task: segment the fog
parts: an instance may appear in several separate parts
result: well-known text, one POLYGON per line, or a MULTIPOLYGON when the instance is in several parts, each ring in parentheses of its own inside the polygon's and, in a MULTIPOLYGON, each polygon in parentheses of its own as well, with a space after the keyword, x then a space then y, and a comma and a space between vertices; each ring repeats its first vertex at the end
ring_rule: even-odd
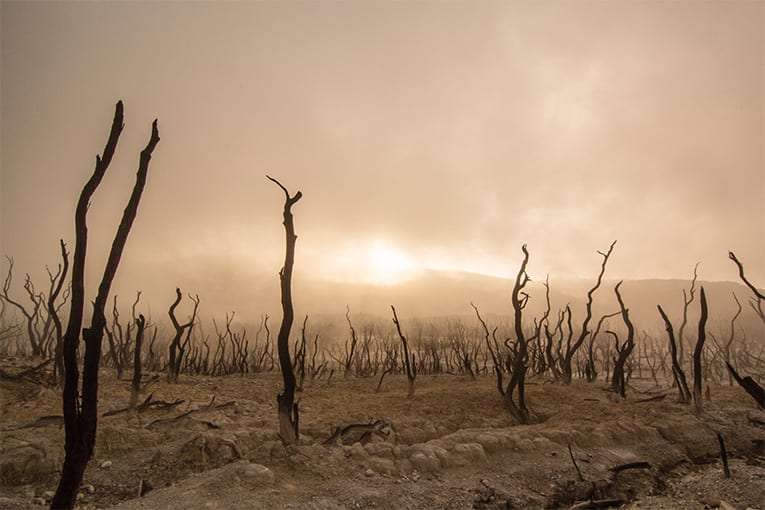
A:
POLYGON ((127 302, 140 289, 154 307, 166 308, 177 286, 199 295, 210 310, 271 310, 277 307, 278 272, 283 260, 282 192, 265 178, 267 173, 305 196, 294 208, 297 233, 296 280, 318 302, 344 301, 328 293, 340 283, 387 286, 439 270, 508 277, 517 271, 524 242, 532 253, 529 272, 534 280, 595 276, 602 251, 619 239, 607 273, 613 278, 689 278, 697 261, 701 279, 736 281, 738 273, 726 254, 735 250, 752 280, 765 285, 765 5, 761 2, 225 2, 1 2, 0 255, 14 257, 16 292, 25 271, 44 284, 44 265, 57 265, 59 237, 73 247, 73 213, 77 197, 105 143, 117 99, 125 101, 125 127, 113 164, 91 204, 88 282, 95 288, 154 118, 158 118, 161 140, 152 159, 148 184, 114 287, 127 302))

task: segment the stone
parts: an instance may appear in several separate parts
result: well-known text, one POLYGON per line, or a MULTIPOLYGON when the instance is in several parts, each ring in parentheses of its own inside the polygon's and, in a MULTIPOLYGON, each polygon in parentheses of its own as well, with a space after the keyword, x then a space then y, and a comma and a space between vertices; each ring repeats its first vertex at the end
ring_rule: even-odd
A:
POLYGON ((100 464, 100 468, 105 469, 111 468, 113 464, 111 460, 106 460, 100 464))
POLYGON ((8 438, 2 442, 0 461, 0 480, 5 483, 15 485, 47 478, 57 472, 60 467, 60 462, 57 456, 52 455, 42 446, 12 438, 8 438))
POLYGON ((368 466, 376 472, 381 474, 390 475, 395 475, 397 471, 396 465, 393 460, 387 458, 379 457, 370 457, 368 461, 368 466))
POLYGON ((274 475, 272 470, 263 465, 255 463, 250 463, 245 461, 237 468, 237 472, 241 477, 251 479, 273 479, 274 475))
POLYGON ((425 473, 437 470, 440 466, 439 460, 433 452, 423 451, 416 451, 410 456, 409 460, 413 468, 421 473, 425 473))

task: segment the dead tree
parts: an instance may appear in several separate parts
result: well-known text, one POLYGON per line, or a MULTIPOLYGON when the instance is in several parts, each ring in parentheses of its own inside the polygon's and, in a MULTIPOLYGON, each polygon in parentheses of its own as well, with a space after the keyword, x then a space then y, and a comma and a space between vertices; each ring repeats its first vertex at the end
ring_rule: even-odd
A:
POLYGON ((619 394, 622 398, 626 398, 625 364, 635 346, 634 337, 634 327, 629 317, 629 311, 625 306, 619 290, 622 280, 616 285, 614 290, 620 307, 622 318, 627 328, 627 337, 624 344, 620 345, 618 338, 615 333, 608 331, 615 337, 616 350, 618 355, 615 361, 612 379, 612 387, 615 393, 619 394))
POLYGON ((765 389, 756 382, 752 377, 748 376, 742 378, 731 365, 732 364, 726 362, 726 365, 730 373, 740 386, 748 393, 749 393, 761 409, 765 409, 765 389))
POLYGON ((701 310, 698 329, 698 335, 693 357, 694 383, 693 396, 695 413, 701 413, 703 409, 702 390, 702 366, 701 361, 702 353, 706 337, 706 323, 708 315, 707 303, 703 286, 700 287, 700 302, 701 310))
POLYGON ((27 307, 11 298, 8 291, 11 285, 13 275, 14 259, 11 257, 6 257, 9 263, 8 273, 4 282, 0 298, 12 305, 19 310, 26 320, 26 327, 28 339, 32 350, 32 355, 42 357, 44 354, 39 336, 35 328, 35 324, 38 320, 40 311, 41 300, 37 298, 30 276, 26 274, 24 288, 32 302, 32 307, 28 309, 27 307))
POLYGON ((194 304, 193 311, 190 320, 184 324, 180 324, 175 315, 175 310, 183 297, 180 289, 176 287, 176 298, 170 307, 168 313, 175 331, 174 337, 170 344, 169 349, 168 382, 177 382, 182 365, 182 361, 185 350, 190 341, 190 337, 196 318, 200 301, 199 296, 188 296, 194 304), (182 344, 184 332, 186 336, 182 344))
POLYGON ((395 308, 392 304, 391 307, 393 314, 393 321, 396 327, 396 329, 402 343, 404 363, 408 382, 408 387, 407 398, 409 399, 413 398, 415 390, 415 380, 417 375, 417 371, 414 352, 410 354, 407 338, 403 335, 395 308))
POLYGON ((615 312, 613 313, 604 315, 600 318, 594 331, 590 336, 588 343, 587 361, 585 367, 585 377, 587 382, 594 382, 597 378, 598 375, 595 362, 595 356, 594 347, 595 341, 599 335, 600 332, 605 321, 610 318, 620 314, 622 312, 615 312))
POLYGON ((352 324, 349 314, 350 314, 350 309, 348 305, 345 316, 349 327, 351 336, 350 350, 346 342, 346 356, 344 370, 344 374, 347 378, 350 374, 351 368, 354 357, 355 351, 357 344, 357 337, 356 332, 352 324))
MULTIPOLYGON (((487 349, 490 355, 492 360, 497 381, 497 387, 500 394, 504 397, 503 372, 503 368, 501 360, 501 355, 499 347, 496 342, 496 338, 494 335, 494 345, 490 340, 490 335, 488 327, 486 323, 480 315, 479 311, 477 306, 471 302, 471 305, 474 309, 484 332, 484 337, 487 349)), ((495 327, 494 332, 498 329, 495 327)))
POLYGON ((511 302, 514 314, 514 331, 516 339, 511 348, 507 364, 510 369, 510 378, 504 393, 505 402, 512 415, 522 424, 529 423, 529 412, 525 400, 525 376, 527 369, 527 340, 523 330, 522 317, 524 308, 528 302, 529 296, 523 289, 530 280, 526 271, 529 258, 529 253, 524 243, 522 250, 524 257, 514 283, 511 295, 511 302))
POLYGON ((69 263, 68 253, 63 239, 60 239, 60 246, 63 263, 57 283, 55 287, 49 295, 48 302, 48 312, 54 323, 54 328, 56 341, 54 349, 54 377, 57 384, 63 383, 64 364, 63 363, 63 329, 61 321, 58 315, 58 308, 55 302, 61 290, 68 271, 69 263))
POLYGON ((294 399, 296 384, 296 380, 290 359, 289 339, 294 316, 291 286, 296 240, 293 217, 291 210, 292 206, 300 200, 303 194, 299 191, 292 197, 288 191, 278 180, 268 176, 266 177, 280 187, 285 195, 285 202, 283 212, 283 224, 285 228, 286 241, 285 260, 283 268, 279 273, 281 290, 281 301, 283 316, 277 339, 279 361, 284 383, 284 393, 277 395, 280 437, 284 444, 296 444, 299 437, 299 408, 294 399))
POLYGON ((110 355, 115 366, 117 378, 119 381, 122 377, 124 366, 123 359, 120 353, 123 341, 123 336, 122 327, 119 321, 119 315, 117 303, 117 295, 113 295, 112 326, 111 331, 107 324, 105 327, 105 332, 107 337, 110 355))
POLYGON ((134 319, 137 329, 135 342, 133 370, 133 375, 131 383, 130 408, 135 408, 141 388, 141 378, 142 374, 141 355, 142 346, 145 332, 146 320, 142 313, 140 314, 137 319, 134 319))
MULTIPOLYGON (((731 347, 735 338, 736 329, 735 324, 743 309, 741 304, 734 291, 733 294, 732 292, 733 298, 737 306, 737 310, 731 319, 730 326, 730 333, 727 340, 724 343, 718 342, 714 335, 710 335, 725 363, 730 364, 732 360, 731 355, 731 347)), ((729 385, 733 386, 733 377, 729 370, 728 375, 729 385)))
POLYGON ((697 273, 699 262, 694 267, 693 277, 688 292, 683 288, 683 306, 682 321, 678 330, 677 340, 678 358, 681 365, 683 364, 685 357, 685 347, 684 332, 687 324, 688 310, 695 298, 697 277, 697 273))
POLYGON ((689 404, 691 400, 691 394, 687 382, 686 377, 679 359, 677 343, 675 339, 673 327, 671 322, 661 306, 657 305, 658 310, 665 324, 665 327, 668 335, 672 365, 672 370, 675 383, 679 391, 679 402, 683 404, 689 404))
POLYGON ((306 326, 308 318, 307 313, 302 324, 300 341, 299 342, 295 349, 295 359, 293 369, 297 371, 299 377, 296 390, 302 392, 303 390, 306 373, 306 357, 307 353, 306 334, 306 326))
POLYGON ((104 327, 106 323, 104 312, 106 301, 137 211, 145 184, 151 156, 159 140, 157 121, 153 122, 150 140, 141 154, 135 184, 113 241, 95 301, 90 327, 82 329, 84 306, 84 275, 87 240, 87 211, 90 200, 101 181, 112 159, 123 125, 123 106, 121 101, 117 103, 109 137, 102 156, 97 156, 94 172, 84 186, 77 204, 75 214, 75 248, 73 256, 71 306, 69 320, 65 334, 63 351, 65 374, 63 393, 63 410, 65 426, 65 458, 59 483, 51 504, 51 508, 73 508, 86 466, 92 455, 96 437, 98 390, 98 375, 104 327), (85 347, 81 399, 78 393, 79 382, 78 351, 81 329, 85 347))
POLYGON ((729 257, 736 265, 738 269, 740 278, 752 292, 755 298, 750 301, 750 305, 764 323, 765 321, 765 311, 763 307, 765 304, 765 295, 753 284, 749 281, 745 275, 744 267, 733 252, 729 252, 729 257))
POLYGON ((596 290, 600 287, 607 263, 610 256, 616 243, 616 239, 610 246, 608 251, 605 253, 597 251, 603 258, 600 271, 595 285, 587 292, 586 313, 581 328, 579 336, 573 345, 568 343, 564 356, 561 361, 561 369, 562 382, 565 384, 570 384, 572 380, 572 361, 577 351, 590 333, 588 327, 592 317, 593 296, 596 290))

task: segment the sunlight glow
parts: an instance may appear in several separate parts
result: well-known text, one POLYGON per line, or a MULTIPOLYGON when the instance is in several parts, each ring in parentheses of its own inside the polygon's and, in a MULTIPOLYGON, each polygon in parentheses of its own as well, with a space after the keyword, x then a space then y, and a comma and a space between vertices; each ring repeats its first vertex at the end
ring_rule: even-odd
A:
POLYGON ((383 285, 398 283, 411 277, 421 269, 420 265, 416 263, 412 257, 383 240, 375 240, 369 247, 367 253, 367 262, 364 274, 364 279, 370 282, 383 285))
POLYGON ((331 279, 343 281, 379 285, 392 285, 406 281, 416 276, 423 270, 423 266, 410 254, 383 238, 373 238, 364 240, 343 243, 336 246, 332 252, 322 251, 324 261, 322 265, 325 269, 325 276, 331 279))

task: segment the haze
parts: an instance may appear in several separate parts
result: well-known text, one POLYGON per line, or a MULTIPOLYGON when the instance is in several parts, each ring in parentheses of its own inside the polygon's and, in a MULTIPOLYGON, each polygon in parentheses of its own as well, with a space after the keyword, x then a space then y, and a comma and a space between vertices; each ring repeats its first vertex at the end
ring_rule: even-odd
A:
POLYGON ((762 1, 683 2, 2 2, 1 253, 15 258, 17 286, 25 271, 44 283, 44 265, 57 265, 59 237, 73 247, 73 212, 78 195, 104 145, 117 99, 124 100, 126 125, 114 161, 90 208, 90 285, 100 274, 154 118, 158 118, 161 140, 152 160, 148 185, 114 287, 122 296, 152 288, 168 304, 176 287, 220 300, 220 309, 258 309, 236 299, 258 286, 276 291, 284 246, 281 216, 284 194, 264 177, 268 173, 305 197, 294 208, 297 235, 296 278, 390 285, 431 269, 509 276, 517 271, 522 243, 531 249, 530 275, 535 279, 594 276, 601 258, 595 253, 619 239, 608 273, 611 278, 688 278, 697 262, 702 280, 738 280, 727 251, 734 250, 754 282, 765 282, 765 5, 762 1))

